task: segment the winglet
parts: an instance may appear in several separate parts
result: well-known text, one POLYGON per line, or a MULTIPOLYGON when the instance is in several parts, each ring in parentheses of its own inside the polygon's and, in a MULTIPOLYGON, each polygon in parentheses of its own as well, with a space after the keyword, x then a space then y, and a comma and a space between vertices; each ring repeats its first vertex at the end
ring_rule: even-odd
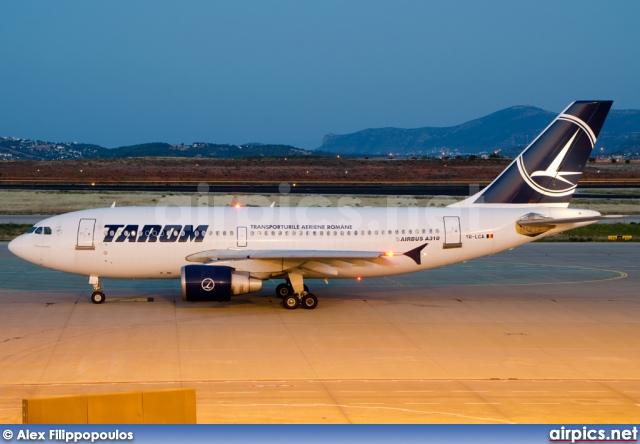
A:
POLYGON ((421 253, 424 248, 429 244, 427 243, 426 243, 422 245, 404 253, 403 252, 404 255, 409 257, 414 260, 416 264, 421 265, 421 253))

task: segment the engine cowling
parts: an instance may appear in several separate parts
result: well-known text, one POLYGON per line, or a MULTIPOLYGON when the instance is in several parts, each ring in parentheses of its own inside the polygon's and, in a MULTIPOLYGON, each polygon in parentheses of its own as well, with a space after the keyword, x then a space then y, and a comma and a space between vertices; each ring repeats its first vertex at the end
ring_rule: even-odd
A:
POLYGON ((226 266, 188 265, 181 268, 182 299, 186 301, 229 301, 232 295, 238 295, 262 290, 262 280, 252 278, 247 274, 239 272, 235 272, 233 268, 226 266))

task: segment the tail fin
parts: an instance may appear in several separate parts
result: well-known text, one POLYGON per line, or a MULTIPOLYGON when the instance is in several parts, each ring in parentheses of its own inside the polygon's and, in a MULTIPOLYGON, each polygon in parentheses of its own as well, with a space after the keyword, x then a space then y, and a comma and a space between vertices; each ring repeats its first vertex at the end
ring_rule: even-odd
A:
POLYGON ((453 206, 468 206, 478 204, 537 204, 567 207, 611 106, 613 101, 576 101, 569 105, 492 183, 480 192, 453 206))

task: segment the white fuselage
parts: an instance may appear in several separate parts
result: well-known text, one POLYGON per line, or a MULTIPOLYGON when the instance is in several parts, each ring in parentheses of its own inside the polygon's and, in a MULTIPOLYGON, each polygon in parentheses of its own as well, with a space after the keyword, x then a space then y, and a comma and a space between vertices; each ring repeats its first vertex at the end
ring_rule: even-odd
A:
MULTIPOLYGON (((303 270, 305 278, 363 278, 401 274, 443 266, 499 252, 559 232, 554 229, 537 237, 530 237, 517 233, 515 221, 530 213, 556 218, 597 215, 594 211, 524 205, 485 205, 472 207, 420 208, 294 207, 290 208, 254 207, 120 207, 85 210, 52 217, 37 223, 38 227, 50 228, 50 234, 29 233, 20 236, 9 245, 13 252, 24 259, 51 269, 88 276, 131 279, 179 278, 181 267, 194 263, 185 258, 196 253, 214 250, 343 251, 364 251, 388 253, 374 260, 337 260, 315 264, 308 260, 303 270), (418 261, 402 254, 425 244, 418 261)), ((215 265, 226 265, 261 279, 280 277, 301 263, 288 259, 236 259, 215 262, 215 265)), ((570 229, 593 222, 574 223, 570 229)))

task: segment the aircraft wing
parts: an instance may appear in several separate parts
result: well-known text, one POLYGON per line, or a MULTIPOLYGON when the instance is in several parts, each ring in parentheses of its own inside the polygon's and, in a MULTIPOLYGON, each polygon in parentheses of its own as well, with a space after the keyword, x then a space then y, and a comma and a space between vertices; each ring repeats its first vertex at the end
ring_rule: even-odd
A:
POLYGON ((389 257, 397 255, 404 255, 409 257, 414 260, 417 264, 420 264, 420 253, 427 244, 425 244, 406 252, 397 254, 389 252, 373 251, 323 250, 259 250, 237 249, 220 249, 204 251, 190 255, 186 257, 186 261, 205 263, 218 261, 239 260, 252 259, 256 260, 281 259, 308 261, 349 260, 366 260, 370 261, 379 258, 389 257))
POLYGON ((516 223, 521 226, 546 226, 553 225, 555 226, 560 225, 603 220, 621 218, 625 216, 621 215, 601 215, 599 216, 592 216, 568 218, 539 218, 527 220, 527 219, 520 220, 516 223))
POLYGON ((192 262, 206 262, 228 260, 255 259, 306 259, 310 260, 315 259, 362 259, 369 260, 384 256, 385 252, 369 251, 342 251, 320 250, 255 250, 239 249, 227 250, 220 249, 206 251, 190 255, 185 258, 192 262))

